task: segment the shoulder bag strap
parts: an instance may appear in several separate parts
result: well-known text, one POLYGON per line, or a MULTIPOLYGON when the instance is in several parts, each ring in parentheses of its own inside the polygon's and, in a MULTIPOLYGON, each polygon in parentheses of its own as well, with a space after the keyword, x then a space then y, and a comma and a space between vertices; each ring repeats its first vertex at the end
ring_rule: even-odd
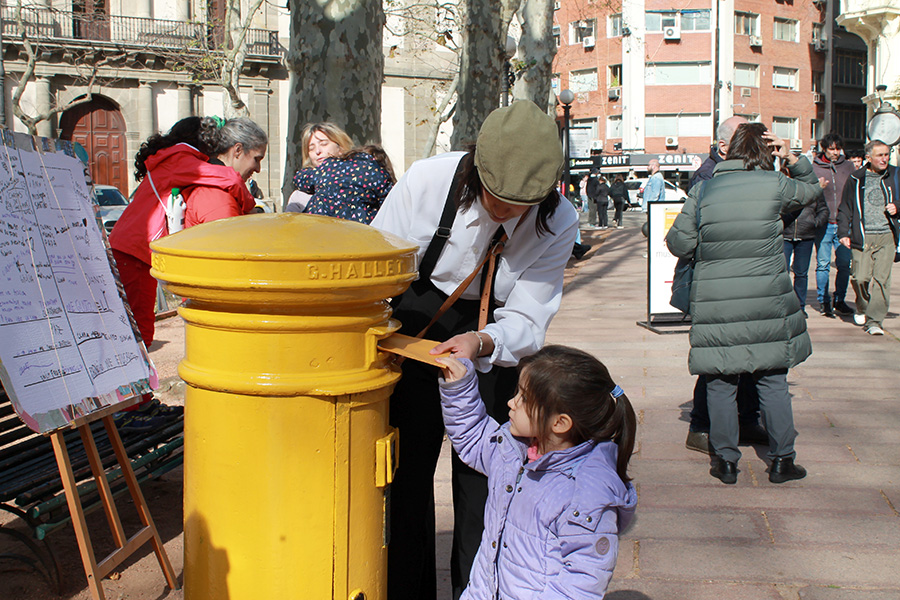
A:
POLYGON ((463 160, 461 159, 455 172, 444 206, 439 225, 431 240, 419 267, 419 278, 423 280, 430 279, 432 273, 438 259, 449 237, 457 213, 456 200, 457 191, 459 187, 463 165, 463 160))

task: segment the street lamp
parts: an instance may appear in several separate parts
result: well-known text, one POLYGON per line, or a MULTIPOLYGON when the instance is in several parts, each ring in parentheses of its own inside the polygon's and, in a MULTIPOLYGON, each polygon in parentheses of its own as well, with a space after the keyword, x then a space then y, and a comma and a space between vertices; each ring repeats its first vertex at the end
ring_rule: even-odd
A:
POLYGON ((570 181, 570 147, 569 136, 570 106, 575 98, 574 93, 567 89, 561 91, 558 97, 559 101, 563 104, 564 114, 564 133, 563 137, 564 165, 564 177, 563 181, 564 187, 564 196, 569 199, 570 181))
POLYGON ((514 77, 511 72, 511 58, 514 57, 517 51, 517 42, 515 38, 511 36, 507 36, 505 51, 503 79, 501 83, 502 95, 501 100, 503 108, 509 105, 509 93, 514 81, 514 77))

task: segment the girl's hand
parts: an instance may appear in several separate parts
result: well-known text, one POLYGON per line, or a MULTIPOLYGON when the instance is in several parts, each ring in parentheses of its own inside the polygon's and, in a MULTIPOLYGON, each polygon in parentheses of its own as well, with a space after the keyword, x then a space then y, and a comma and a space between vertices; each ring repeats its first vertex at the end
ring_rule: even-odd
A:
POLYGON ((451 357, 443 357, 434 359, 443 365, 442 370, 443 376, 446 382, 453 382, 462 379, 466 374, 467 370, 465 365, 455 358, 451 357))

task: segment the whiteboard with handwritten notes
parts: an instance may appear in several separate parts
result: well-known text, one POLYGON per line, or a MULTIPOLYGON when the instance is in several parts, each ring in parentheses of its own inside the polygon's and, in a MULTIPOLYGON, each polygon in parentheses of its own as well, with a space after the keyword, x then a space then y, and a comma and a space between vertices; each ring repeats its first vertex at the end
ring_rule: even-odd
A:
POLYGON ((136 337, 112 269, 104 239, 98 226, 83 164, 74 156, 69 143, 39 138, 40 150, 35 150, 33 138, 0 129, 0 377, 18 415, 33 431, 49 432, 100 409, 156 387, 156 374, 142 343, 136 337))

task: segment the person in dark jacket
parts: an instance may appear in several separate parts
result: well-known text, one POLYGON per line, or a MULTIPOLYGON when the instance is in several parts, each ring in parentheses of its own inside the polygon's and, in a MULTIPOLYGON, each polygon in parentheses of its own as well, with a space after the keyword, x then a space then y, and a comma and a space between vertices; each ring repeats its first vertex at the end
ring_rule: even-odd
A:
POLYGON ((869 335, 884 335, 882 324, 889 307, 891 273, 900 234, 900 201, 898 197, 898 173, 896 168, 888 164, 891 149, 881 141, 873 140, 866 145, 867 162, 863 168, 851 174, 845 186, 842 201, 839 207, 837 229, 840 243, 852 251, 851 283, 856 294, 856 312, 853 320, 859 325, 863 325, 869 335))
POLYGON ((739 374, 748 372, 755 382, 769 438, 770 482, 779 483, 805 477, 806 471, 794 462, 795 432, 786 375, 788 370, 806 359, 812 351, 805 320, 787 272, 781 244, 782 227, 780 214, 798 210, 823 195, 808 159, 791 154, 784 140, 766 131, 763 124, 748 123, 738 126, 725 161, 717 166, 712 180, 694 188, 665 239, 674 256, 695 259, 690 309, 691 320, 689 366, 692 374, 706 374, 710 421, 709 443, 715 455, 710 474, 728 484, 736 483, 738 471, 738 417, 735 402, 739 374), (791 177, 773 170, 773 154, 786 161, 791 177))
POLYGON ((611 198, 615 209, 614 220, 618 229, 623 228, 622 219, 622 213, 627 201, 628 192, 622 175, 618 174, 615 178, 609 192, 611 198))
POLYGON ((592 173, 587 185, 587 193, 589 200, 590 209, 589 216, 589 224, 592 226, 598 226, 602 229, 608 228, 608 201, 610 189, 606 182, 606 179, 595 170, 592 173))
POLYGON ((829 212, 828 222, 817 230, 815 240, 817 264, 816 272, 817 297, 823 316, 833 317, 835 312, 844 315, 852 314, 852 310, 845 301, 850 275, 851 252, 838 241, 837 230, 837 214, 846 181, 855 168, 851 162, 842 153, 843 143, 840 136, 830 132, 819 141, 821 153, 813 159, 813 170, 819 180, 829 212), (833 252, 836 271, 833 298, 829 293, 829 284, 832 256, 833 252))
POLYGON ((716 144, 710 147, 710 153, 708 157, 701 165, 691 178, 689 184, 689 188, 693 188, 695 184, 702 180, 708 180, 712 178, 715 167, 722 162, 727 154, 730 142, 736 128, 741 124, 748 122, 745 118, 737 116, 732 116, 721 123, 716 130, 717 140, 716 144))
POLYGON ((784 227, 783 235, 784 241, 784 253, 789 272, 793 271, 794 281, 794 290, 800 302, 801 310, 806 313, 805 309, 808 285, 808 273, 812 251, 817 232, 828 224, 829 209, 824 196, 799 211, 782 216, 784 227))

